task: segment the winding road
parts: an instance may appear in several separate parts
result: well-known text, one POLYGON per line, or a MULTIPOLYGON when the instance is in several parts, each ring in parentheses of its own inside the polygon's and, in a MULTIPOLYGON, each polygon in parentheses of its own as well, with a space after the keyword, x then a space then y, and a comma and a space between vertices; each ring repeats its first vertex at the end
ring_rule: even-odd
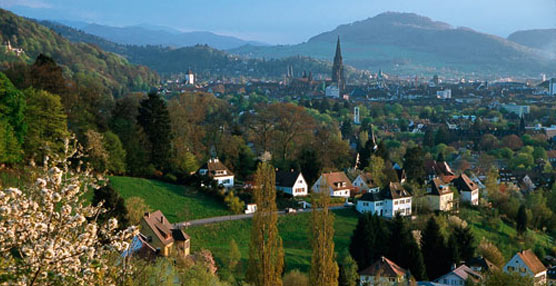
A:
MULTIPOLYGON (((238 215, 234 215, 214 217, 200 219, 183 222, 173 224, 173 228, 185 228, 193 226, 197 226, 210 224, 228 221, 242 220, 252 218, 255 214, 240 214, 238 215)), ((311 212, 311 207, 306 209, 296 209, 296 213, 288 213, 293 215, 297 213, 302 213, 311 212)), ((339 206, 335 206, 333 207, 329 207, 329 210, 336 210, 343 209, 351 207, 339 206)), ((277 211, 278 215, 282 215, 289 214, 285 212, 287 211, 281 210, 283 211, 277 211)))

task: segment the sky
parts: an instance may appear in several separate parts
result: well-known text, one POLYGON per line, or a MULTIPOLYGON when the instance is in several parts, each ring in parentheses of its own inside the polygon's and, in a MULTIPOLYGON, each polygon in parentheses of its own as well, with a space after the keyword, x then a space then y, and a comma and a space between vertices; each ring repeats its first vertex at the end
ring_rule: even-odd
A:
POLYGON ((165 26, 184 31, 205 31, 273 44, 293 44, 303 42, 322 32, 332 30, 339 25, 366 19, 387 11, 416 13, 457 27, 464 26, 480 31, 504 37, 517 30, 545 28, 556 28, 556 0, 368 0, 130 0, 0 0, 0 7, 11 11, 23 16, 40 19, 80 21, 116 26, 123 26, 145 24, 165 26))

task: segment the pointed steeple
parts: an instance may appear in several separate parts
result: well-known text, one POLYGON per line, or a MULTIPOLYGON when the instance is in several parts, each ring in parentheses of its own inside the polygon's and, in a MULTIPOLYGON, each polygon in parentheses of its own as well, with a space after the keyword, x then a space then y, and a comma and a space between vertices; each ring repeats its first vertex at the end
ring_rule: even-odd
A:
POLYGON ((344 73, 343 60, 341 52, 340 37, 338 36, 336 51, 336 53, 334 59, 332 74, 332 81, 337 84, 337 85, 341 93, 345 88, 345 77, 344 73))

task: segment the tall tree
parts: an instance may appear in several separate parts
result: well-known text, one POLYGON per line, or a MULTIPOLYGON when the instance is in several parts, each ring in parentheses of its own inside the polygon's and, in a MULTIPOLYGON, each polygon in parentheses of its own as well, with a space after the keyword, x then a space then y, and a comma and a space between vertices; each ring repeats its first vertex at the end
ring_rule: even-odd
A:
POLYGON ((468 261, 473 258, 476 249, 475 244, 475 239, 470 227, 468 226, 457 226, 453 231, 453 235, 456 239, 459 251, 460 259, 464 261, 468 261))
POLYGON ((59 96, 50 93, 45 91, 39 91, 30 88, 24 91, 27 104, 25 112, 25 119, 28 127, 24 142, 24 149, 27 157, 41 162, 46 154, 56 154, 63 151, 64 139, 69 136, 67 125, 66 115, 60 100, 59 96))
POLYGON ((427 128, 424 135, 423 140, 423 145, 427 147, 433 147, 435 144, 435 140, 434 136, 435 132, 432 128, 427 128))
POLYGON ((408 148, 404 156, 404 168, 406 172, 407 176, 409 180, 417 182, 421 184, 423 183, 425 175, 425 171, 423 167, 424 165, 424 153, 420 145, 412 148, 408 148))
POLYGON ((249 251, 249 260, 247 272, 247 281, 256 286, 282 286, 282 281, 281 277, 284 264, 284 253, 282 245, 282 240, 278 233, 278 229, 277 225, 278 219, 276 201, 275 176, 275 169, 269 164, 264 162, 259 164, 255 177, 255 187, 253 193, 253 197, 254 201, 257 206, 257 210, 253 218, 249 251))
POLYGON ((171 144, 172 135, 171 130, 171 124, 167 107, 165 102, 157 92, 150 92, 147 99, 146 99, 141 102, 137 119, 138 123, 141 125, 147 136, 151 145, 150 156, 151 163, 156 167, 160 169, 167 169, 169 166, 169 161, 172 149, 171 144))
POLYGON ((519 208, 516 219, 516 229, 517 231, 520 235, 526 232, 527 228, 528 217, 527 212, 525 205, 521 205, 519 208))
POLYGON ((241 253, 237 244, 235 240, 231 238, 229 245, 229 251, 228 255, 227 266, 231 272, 234 272, 238 264, 241 259, 241 253))
POLYGON ((451 266, 449 256, 444 238, 441 232, 440 227, 435 218, 436 217, 431 217, 422 233, 421 242, 421 248, 427 272, 427 277, 430 279, 435 279, 449 271, 451 266))
POLYGON ((339 286, 356 286, 359 278, 358 269, 357 264, 348 252, 342 261, 340 266, 339 277, 339 286))
POLYGON ((0 73, 0 119, 5 119, 10 125, 17 140, 20 145, 23 143, 27 127, 24 115, 26 104, 24 94, 16 88, 6 76, 2 73, 0 73))
POLYGON ((402 267, 409 269, 411 273, 417 280, 421 280, 425 279, 425 267, 421 251, 415 239, 403 218, 401 216, 397 215, 392 222, 390 226, 390 233, 389 244, 396 247, 390 247, 388 253, 387 257, 395 262, 402 267))
POLYGON ((315 150, 309 147, 304 147, 301 153, 298 160, 300 170, 307 181, 308 185, 312 185, 318 178, 322 169, 322 164, 315 150))
POLYGON ((119 228, 122 229, 126 228, 129 224, 129 215, 125 203, 124 199, 109 185, 108 185, 101 188, 95 189, 94 192, 92 203, 94 206, 98 206, 102 202, 102 207, 106 209, 108 212, 99 215, 99 221, 104 222, 108 221, 108 219, 113 217, 117 219, 119 228))
POLYGON ((375 260, 388 253, 389 244, 388 241, 389 237, 388 230, 385 226, 381 218, 370 213, 367 213, 360 216, 356 227, 353 233, 349 247, 349 251, 351 255, 357 263, 359 269, 363 269, 371 265, 375 260))
POLYGON ((382 158, 378 156, 372 155, 369 161, 370 161, 369 165, 365 170, 369 172, 371 175, 376 184, 382 188, 383 187, 388 183, 387 178, 384 172, 385 166, 385 162, 382 158))
POLYGON ((313 192, 312 197, 313 208, 312 212, 311 227, 312 236, 311 240, 312 244, 312 253, 310 274, 309 278, 311 286, 331 286, 338 285, 338 266, 335 260, 334 243, 334 215, 329 211, 330 199, 329 191, 324 191, 326 184, 324 181, 319 188, 323 188, 318 192, 313 192))

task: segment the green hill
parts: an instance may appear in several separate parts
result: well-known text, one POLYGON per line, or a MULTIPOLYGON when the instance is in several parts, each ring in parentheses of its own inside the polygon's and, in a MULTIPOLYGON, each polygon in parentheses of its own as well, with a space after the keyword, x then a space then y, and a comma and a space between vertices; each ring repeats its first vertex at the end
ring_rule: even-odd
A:
POLYGON ((51 57, 63 67, 65 76, 76 81, 97 81, 108 87, 114 95, 121 95, 128 91, 145 90, 157 82, 157 75, 147 68, 130 64, 125 58, 103 50, 96 46, 84 43, 73 43, 47 28, 32 21, 16 15, 6 10, 0 9, 0 55, 0 67, 7 68, 14 64, 21 63, 31 63, 42 53, 51 57), (18 54, 15 49, 21 49, 22 53, 18 54), (10 43, 12 50, 6 45, 10 43))

